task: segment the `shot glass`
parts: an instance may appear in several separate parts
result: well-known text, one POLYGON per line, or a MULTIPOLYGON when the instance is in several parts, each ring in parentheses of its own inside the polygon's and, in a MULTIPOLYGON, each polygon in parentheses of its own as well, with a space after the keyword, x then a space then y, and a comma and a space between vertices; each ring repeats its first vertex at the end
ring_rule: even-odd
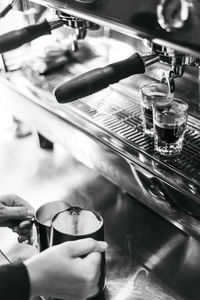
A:
POLYGON ((163 100, 166 98, 170 97, 169 90, 167 83, 155 82, 147 84, 140 88, 140 92, 142 97, 141 99, 142 107, 142 120, 144 132, 149 135, 152 136, 154 135, 153 118, 152 106, 153 106, 155 102, 163 100))
MULTIPOLYGON (((66 210, 55 215, 52 220, 51 245, 56 245, 62 243, 66 241, 72 241, 80 239, 89 238, 87 237, 93 238, 100 241, 104 241, 104 225, 103 218, 96 212, 85 209, 78 207, 73 206, 67 209, 66 210)), ((105 253, 101 253, 101 272, 98 284, 98 288, 99 292, 90 299, 93 299, 102 292, 105 286, 105 253)))
POLYGON ((166 156, 175 155, 180 153, 182 149, 185 131, 187 122, 188 114, 188 105, 183 100, 177 99, 165 99, 165 101, 158 101, 154 104, 153 108, 154 130, 154 142, 155 150, 161 154, 166 156))

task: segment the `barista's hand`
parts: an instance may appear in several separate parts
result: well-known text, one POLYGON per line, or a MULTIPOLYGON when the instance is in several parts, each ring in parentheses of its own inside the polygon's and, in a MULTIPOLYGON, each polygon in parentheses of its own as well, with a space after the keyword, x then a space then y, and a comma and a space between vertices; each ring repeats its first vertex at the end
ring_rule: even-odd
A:
POLYGON ((82 300, 94 295, 99 291, 97 285, 99 280, 100 272, 101 252, 105 251, 107 247, 107 243, 103 242, 98 242, 92 239, 88 238, 81 240, 66 242, 57 246, 53 246, 25 262, 29 275, 31 286, 31 295, 51 296, 52 297, 70 300, 82 300))
POLYGON ((33 218, 34 214, 34 210, 30 204, 18 196, 14 194, 10 194, 6 195, 0 196, 0 226, 6 226, 10 228, 19 235, 18 241, 21 242, 28 240, 30 240, 32 233, 32 223, 30 220, 33 218))

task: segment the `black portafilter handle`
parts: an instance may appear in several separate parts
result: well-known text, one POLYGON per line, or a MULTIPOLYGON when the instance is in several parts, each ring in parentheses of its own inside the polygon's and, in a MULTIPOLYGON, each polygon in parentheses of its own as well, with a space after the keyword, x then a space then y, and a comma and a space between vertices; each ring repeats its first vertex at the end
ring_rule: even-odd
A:
POLYGON ((1 18, 5 17, 8 12, 12 9, 13 5, 12 4, 8 4, 0 13, 0 18, 1 18))
POLYGON ((0 36, 0 54, 17 48, 23 45, 24 44, 29 42, 41 36, 51 34, 51 30, 59 27, 63 24, 61 20, 49 21, 49 23, 46 19, 41 22, 36 24, 24 27, 20 29, 9 32, 4 34, 0 36))
POLYGON ((98 68, 78 76, 62 84, 55 88, 54 93, 56 98, 59 103, 67 103, 72 102, 80 98, 85 97, 104 89, 110 85, 118 82, 123 79, 135 74, 141 74, 145 72, 145 64, 143 60, 139 54, 137 52, 127 59, 114 63, 102 68, 98 68))

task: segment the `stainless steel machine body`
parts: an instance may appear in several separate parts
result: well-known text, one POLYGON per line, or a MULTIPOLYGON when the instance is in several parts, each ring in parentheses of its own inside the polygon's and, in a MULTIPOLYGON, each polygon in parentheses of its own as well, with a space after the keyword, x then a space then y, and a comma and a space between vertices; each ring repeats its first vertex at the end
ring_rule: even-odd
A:
POLYGON ((91 69, 96 62, 94 57, 83 65, 76 63, 76 70, 68 66, 57 70, 49 75, 39 76, 33 70, 25 69, 3 75, 1 79, 2 88, 11 96, 4 103, 10 106, 21 120, 30 124, 51 141, 60 143, 78 159, 104 176, 128 194, 119 199, 112 205, 107 205, 103 213, 106 219, 107 237, 113 247, 108 254, 109 263, 108 290, 103 299, 182 299, 194 300, 199 299, 198 288, 200 257, 200 115, 199 74, 200 42, 198 38, 200 21, 200 0, 168 0, 164 1, 152 0, 99 0, 93 1, 65 0, 37 0, 36 2, 49 7, 59 18, 65 18, 67 25, 84 32, 78 39, 85 37, 85 30, 98 29, 94 24, 109 28, 109 37, 107 30, 101 40, 107 50, 103 51, 104 57, 97 64, 106 64, 113 60, 112 55, 115 51, 115 60, 122 55, 118 42, 122 41, 129 51, 147 52, 146 39, 161 60, 147 67, 145 75, 135 75, 107 89, 72 103, 59 105, 53 97, 52 90, 65 78, 71 78, 77 74, 77 68, 83 72, 91 69), (139 87, 155 78, 159 80, 164 72, 173 71, 172 77, 176 84, 176 95, 188 102, 190 110, 188 124, 183 150, 180 156, 175 158, 162 158, 154 152, 153 139, 143 134, 141 122, 141 113, 139 87), (151 294, 144 291, 153 289, 156 281, 156 288, 151 294), (113 216, 111 225, 109 223, 108 212, 113 216), (141 292, 137 295, 137 281, 141 292), (162 217, 157 217, 154 224, 154 213, 162 217), (187 276, 191 270, 190 282, 187 276), (174 274, 174 281, 169 277, 174 274), (176 22, 172 23, 171 15, 176 22), (131 228, 136 226, 137 230, 131 228))

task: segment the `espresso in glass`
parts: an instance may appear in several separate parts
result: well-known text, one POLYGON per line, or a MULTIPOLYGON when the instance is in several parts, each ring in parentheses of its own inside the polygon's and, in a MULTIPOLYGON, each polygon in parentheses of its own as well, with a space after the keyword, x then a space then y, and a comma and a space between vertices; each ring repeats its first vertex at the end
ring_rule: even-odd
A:
POLYGON ((142 98, 141 100, 142 108, 142 120, 144 132, 149 135, 152 136, 154 135, 153 120, 153 110, 152 106, 158 101, 161 101, 169 96, 169 89, 167 84, 165 83, 157 82, 153 82, 142 86, 140 90, 142 98))
POLYGON ((160 154, 165 155, 173 155, 181 153, 187 121, 188 113, 188 106, 183 100, 177 99, 170 99, 166 98, 165 101, 159 101, 155 103, 153 107, 154 127, 154 140, 155 150, 159 152, 160 154))

